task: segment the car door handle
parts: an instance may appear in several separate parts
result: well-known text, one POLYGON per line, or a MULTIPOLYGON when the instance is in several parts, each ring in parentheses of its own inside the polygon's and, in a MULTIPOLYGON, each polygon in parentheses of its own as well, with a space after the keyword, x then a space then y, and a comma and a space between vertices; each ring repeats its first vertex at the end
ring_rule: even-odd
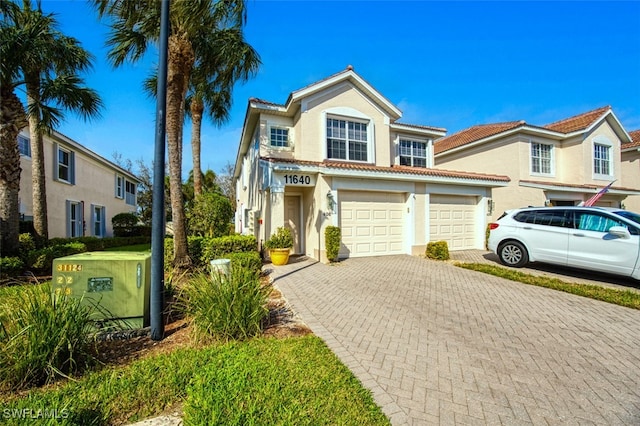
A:
POLYGON ((533 228, 526 226, 522 228, 526 230, 530 230, 533 228))
POLYGON ((573 236, 580 237, 584 237, 585 235, 581 233, 576 233, 572 235, 575 235, 573 236))

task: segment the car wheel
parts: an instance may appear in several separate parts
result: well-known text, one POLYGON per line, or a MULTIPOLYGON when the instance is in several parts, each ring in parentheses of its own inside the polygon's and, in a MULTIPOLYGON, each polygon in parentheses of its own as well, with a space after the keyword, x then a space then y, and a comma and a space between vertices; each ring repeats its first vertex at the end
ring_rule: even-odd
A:
POLYGON ((524 246, 520 243, 516 241, 509 241, 501 245, 498 250, 498 254, 501 262, 505 265, 513 267, 522 267, 528 263, 528 254, 524 246))

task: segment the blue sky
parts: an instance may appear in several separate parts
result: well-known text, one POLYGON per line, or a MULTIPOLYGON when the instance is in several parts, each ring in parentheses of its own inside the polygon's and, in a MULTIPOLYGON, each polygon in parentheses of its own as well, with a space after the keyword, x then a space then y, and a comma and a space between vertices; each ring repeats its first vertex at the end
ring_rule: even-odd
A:
MULTIPOLYGON (((263 63, 259 72, 250 82, 236 85, 230 121, 220 128, 206 122, 203 127, 202 168, 219 172, 227 162, 234 163, 248 99, 254 97, 284 104, 289 93, 344 69, 349 65, 383 95, 403 111, 401 122, 446 128, 450 134, 476 124, 523 120, 535 125, 542 125, 609 104, 627 131, 640 129, 640 2, 554 1, 449 2, 415 1, 278 1, 248 0, 247 40, 259 53, 263 63)), ((79 39, 96 57, 94 70, 86 76, 88 84, 100 93, 106 106, 100 119, 86 123, 70 115, 59 131, 109 159, 117 152, 134 162, 139 159, 150 165, 153 158, 155 103, 142 92, 142 82, 157 61, 153 51, 141 62, 115 69, 107 62, 104 43, 108 29, 83 0, 43 0, 43 9, 57 14, 63 32, 79 39)), ((187 124, 184 139, 184 176, 191 169, 190 128, 187 124)))

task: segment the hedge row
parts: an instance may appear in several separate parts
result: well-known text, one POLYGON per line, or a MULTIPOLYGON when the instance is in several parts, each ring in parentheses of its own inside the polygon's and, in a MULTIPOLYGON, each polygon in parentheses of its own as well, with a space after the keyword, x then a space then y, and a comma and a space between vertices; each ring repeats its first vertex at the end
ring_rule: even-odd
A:
MULTIPOLYGON (((210 260, 222 258, 229 258, 229 254, 257 252, 257 239, 252 235, 233 235, 215 238, 196 236, 191 236, 187 238, 188 246, 188 250, 195 267, 208 267, 210 260)), ((165 255, 165 270, 171 269, 171 262, 174 256, 173 243, 173 238, 166 238, 164 243, 165 255)))

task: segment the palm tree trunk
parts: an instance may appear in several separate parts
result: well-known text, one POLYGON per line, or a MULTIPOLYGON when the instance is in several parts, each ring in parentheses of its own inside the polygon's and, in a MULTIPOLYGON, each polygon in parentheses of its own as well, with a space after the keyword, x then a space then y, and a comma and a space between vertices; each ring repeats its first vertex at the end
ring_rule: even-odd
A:
POLYGON ((194 54, 190 43, 186 39, 176 35, 170 35, 168 46, 167 95, 167 137, 170 184, 170 192, 174 238, 174 254, 173 267, 178 270, 185 270, 192 264, 188 252, 186 224, 182 188, 182 136, 184 112, 184 103, 190 71, 194 62, 194 54))
POLYGON ((27 122, 26 115, 22 104, 9 85, 3 83, 0 87, 0 98, 1 102, 0 109, 0 246, 2 250, 1 256, 10 256, 18 254, 19 242, 19 196, 21 167, 20 166, 20 156, 17 139, 20 129, 26 126, 27 122))
POLYGON ((202 189, 203 185, 202 181, 201 160, 201 134, 202 118, 204 109, 204 105, 201 99, 195 96, 191 104, 192 130, 192 135, 191 139, 193 163, 194 191, 194 198, 202 194, 202 189))
MULTIPOLYGON (((39 129, 40 119, 39 115, 32 112, 29 116, 29 124, 30 140, 32 159, 32 181, 33 203, 33 222, 35 233, 35 240, 39 245, 48 240, 47 206, 44 155, 43 139, 41 131, 39 129)), ((32 105, 39 102, 40 85, 38 75, 34 78, 27 78, 27 104, 32 105)))

